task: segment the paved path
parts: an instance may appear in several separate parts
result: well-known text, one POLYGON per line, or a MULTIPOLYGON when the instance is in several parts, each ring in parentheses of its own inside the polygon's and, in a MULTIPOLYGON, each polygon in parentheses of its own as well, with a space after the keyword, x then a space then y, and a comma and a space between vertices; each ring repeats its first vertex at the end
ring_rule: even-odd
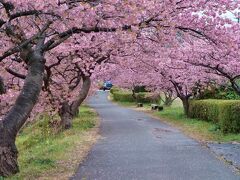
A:
POLYGON ((207 146, 215 153, 219 156, 230 162, 237 168, 240 170, 240 143, 208 143, 207 146))
POLYGON ((117 106, 107 100, 107 92, 98 92, 97 96, 93 97, 90 101, 90 105, 96 109, 102 119, 102 123, 100 132, 103 138, 95 145, 86 160, 79 168, 76 174, 72 179, 85 180, 240 180, 240 176, 236 175, 231 168, 218 159, 207 149, 201 146, 195 141, 187 137, 177 130, 150 117, 144 113, 117 106))

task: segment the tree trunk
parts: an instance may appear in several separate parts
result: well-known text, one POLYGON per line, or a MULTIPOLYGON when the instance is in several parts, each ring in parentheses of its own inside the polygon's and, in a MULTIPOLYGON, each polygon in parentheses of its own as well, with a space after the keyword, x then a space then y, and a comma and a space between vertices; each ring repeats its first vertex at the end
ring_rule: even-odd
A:
POLYGON ((170 107, 172 105, 173 101, 173 99, 169 97, 166 97, 164 104, 165 106, 170 107))
POLYGON ((60 111, 59 109, 59 114, 61 118, 61 124, 64 129, 68 129, 71 128, 72 124, 72 121, 75 115, 76 116, 78 114, 80 105, 81 105, 86 98, 89 92, 91 85, 91 80, 89 76, 84 76, 82 77, 83 81, 82 87, 81 89, 78 96, 74 102, 70 105, 69 102, 65 101, 62 105, 60 111))
POLYGON ((180 98, 182 101, 184 110, 184 114, 188 117, 189 117, 189 98, 187 97, 180 97, 180 98))
POLYGON ((3 79, 0 75, 0 95, 6 93, 6 91, 3 79))
POLYGON ((135 89, 133 89, 132 92, 132 96, 134 100, 137 100, 136 93, 135 94, 135 89))
POLYGON ((37 101, 40 92, 42 87, 44 70, 44 65, 45 61, 43 57, 43 54, 39 48, 37 50, 30 52, 27 57, 28 67, 28 72, 23 88, 14 105, 3 120, 0 123, 0 176, 6 177, 14 174, 19 171, 17 160, 18 152, 15 145, 15 141, 17 134, 20 129, 24 124, 29 116, 33 108, 37 101))
POLYGON ((71 111, 71 107, 68 101, 64 101, 61 105, 61 107, 59 111, 59 113, 61 120, 61 125, 63 128, 64 129, 70 129, 72 127, 72 123, 73 115, 71 111))
POLYGON ((79 110, 79 108, 83 102, 87 97, 91 86, 91 80, 89 76, 84 76, 82 77, 83 81, 82 87, 78 96, 76 100, 72 103, 71 108, 71 110, 74 116, 76 116, 78 114, 79 110))
POLYGON ((237 83, 236 81, 231 81, 232 87, 239 96, 240 96, 240 87, 237 83))
POLYGON ((169 105, 170 107, 175 99, 174 97, 173 99, 173 96, 171 92, 164 92, 165 98, 164 105, 169 107, 169 105))

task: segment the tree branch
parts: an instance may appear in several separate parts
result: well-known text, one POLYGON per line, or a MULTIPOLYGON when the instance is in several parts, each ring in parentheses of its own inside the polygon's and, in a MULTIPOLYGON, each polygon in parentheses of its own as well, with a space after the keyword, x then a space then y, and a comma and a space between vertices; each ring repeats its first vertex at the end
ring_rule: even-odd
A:
POLYGON ((16 13, 11 15, 9 21, 10 21, 17 18, 25 16, 37 15, 36 16, 43 14, 46 15, 54 16, 55 17, 60 18, 62 17, 58 15, 51 12, 46 12, 35 10, 29 10, 27 11, 18 12, 16 13))
POLYGON ((6 93, 6 91, 3 78, 0 76, 0 95, 6 93))
POLYGON ((9 68, 5 68, 6 71, 12 75, 21 79, 26 79, 26 75, 21 74, 16 72, 17 71, 13 71, 13 70, 9 68))
POLYGON ((52 22, 50 21, 48 22, 47 22, 40 32, 39 32, 30 38, 26 40, 18 45, 10 49, 5 52, 4 52, 2 56, 0 56, 0 62, 6 58, 14 54, 19 52, 25 47, 31 43, 36 39, 40 37, 49 27, 52 22))

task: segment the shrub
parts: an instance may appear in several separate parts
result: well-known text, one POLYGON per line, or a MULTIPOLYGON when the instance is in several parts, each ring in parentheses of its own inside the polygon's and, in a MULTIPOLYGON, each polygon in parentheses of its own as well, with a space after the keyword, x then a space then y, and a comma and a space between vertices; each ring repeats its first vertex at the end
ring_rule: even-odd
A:
POLYGON ((143 92, 139 92, 141 93, 136 93, 136 101, 142 103, 149 103, 152 101, 147 97, 147 93, 143 92))
POLYGON ((213 122, 218 124, 219 125, 221 130, 226 133, 236 133, 240 132, 240 101, 238 100, 192 100, 194 101, 190 101, 189 114, 190 118, 196 118, 208 121, 213 121, 213 122))
POLYGON ((146 87, 144 86, 136 86, 134 89, 135 92, 138 93, 143 92, 147 92, 146 89, 146 87))
POLYGON ((110 90, 111 95, 112 94, 118 91, 120 91, 120 89, 115 87, 112 87, 110 90))
POLYGON ((195 94, 194 98, 197 99, 218 99, 233 100, 240 99, 240 97, 232 87, 228 85, 223 85, 219 86, 211 86, 211 88, 207 88, 202 90, 201 93, 199 93, 195 94))
POLYGON ((122 89, 112 88, 110 91, 113 96, 113 98, 115 101, 126 102, 134 102, 147 103, 158 102, 159 100, 160 99, 155 99, 156 97, 151 95, 150 93, 145 92, 135 93, 136 99, 134 99, 133 95, 132 97, 132 92, 128 91, 120 90, 122 89))
POLYGON ((121 91, 113 91, 112 96, 113 94, 113 98, 115 101, 126 102, 133 102, 137 101, 133 98, 132 93, 121 91))

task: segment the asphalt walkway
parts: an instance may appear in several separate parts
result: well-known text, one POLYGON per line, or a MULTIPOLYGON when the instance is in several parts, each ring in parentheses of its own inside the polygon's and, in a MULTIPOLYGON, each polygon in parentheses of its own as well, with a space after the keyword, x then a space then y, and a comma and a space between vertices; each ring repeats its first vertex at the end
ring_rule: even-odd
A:
POLYGON ((147 114, 119 106, 107 100, 108 92, 99 91, 96 96, 92 97, 88 103, 97 110, 102 120, 100 129, 100 133, 102 137, 94 147, 75 175, 72 179, 85 180, 240 180, 240 176, 235 174, 232 168, 222 161, 216 158, 214 154, 194 140, 184 135, 178 130, 152 118, 147 114))

